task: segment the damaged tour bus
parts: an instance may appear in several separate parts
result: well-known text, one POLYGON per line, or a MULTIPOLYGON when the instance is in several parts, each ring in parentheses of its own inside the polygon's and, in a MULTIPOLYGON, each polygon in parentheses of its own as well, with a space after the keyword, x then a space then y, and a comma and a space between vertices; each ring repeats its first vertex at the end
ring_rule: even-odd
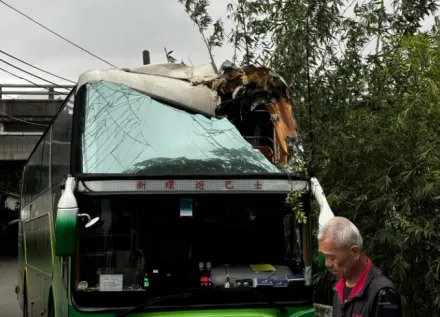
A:
MULTIPOLYGON (((295 193, 297 207, 308 217, 310 197, 314 192, 313 183, 302 170, 288 168, 302 160, 301 145, 287 87, 282 78, 263 67, 251 66, 241 69, 225 62, 219 75, 214 72, 210 64, 192 67, 175 64, 145 65, 135 69, 90 71, 83 74, 36 146, 24 168, 19 229, 19 277, 16 291, 24 316, 183 316, 313 316, 311 271, 312 259, 310 221, 300 221, 286 201, 288 194, 295 193)), ((319 192, 321 205, 327 208, 324 196, 319 192)))

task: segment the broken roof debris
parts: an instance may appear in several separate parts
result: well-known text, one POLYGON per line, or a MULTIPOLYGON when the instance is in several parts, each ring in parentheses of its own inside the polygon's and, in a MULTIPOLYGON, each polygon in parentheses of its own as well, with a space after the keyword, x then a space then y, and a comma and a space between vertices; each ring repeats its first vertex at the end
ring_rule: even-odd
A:
POLYGON ((290 92, 284 79, 270 69, 263 66, 248 65, 240 69, 227 60, 220 68, 220 75, 215 79, 201 83, 218 92, 221 102, 216 109, 216 114, 228 117, 243 135, 251 137, 255 140, 256 135, 260 137, 254 145, 265 153, 270 152, 268 146, 272 151, 269 156, 274 163, 288 163, 289 157, 288 149, 291 144, 299 144, 299 135, 296 121, 293 114, 291 103, 290 92), (267 124, 271 121, 273 129, 267 124))
POLYGON ((241 68, 228 61, 222 64, 219 75, 214 70, 211 63, 194 66, 170 63, 164 64, 149 64, 137 68, 120 70, 116 69, 86 72, 80 77, 77 89, 89 82, 94 82, 102 80, 126 85, 139 91, 185 106, 190 109, 205 115, 227 117, 237 128, 246 140, 259 150, 274 164, 282 164, 303 162, 303 152, 299 136, 299 132, 291 101, 291 96, 287 85, 283 78, 265 66, 248 65, 241 68))

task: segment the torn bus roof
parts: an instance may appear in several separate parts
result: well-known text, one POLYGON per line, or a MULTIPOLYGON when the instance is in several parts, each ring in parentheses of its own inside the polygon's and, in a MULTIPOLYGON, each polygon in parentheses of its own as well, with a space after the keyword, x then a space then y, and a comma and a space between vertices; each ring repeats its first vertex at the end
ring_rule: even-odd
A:
POLYGON ((226 116, 239 130, 242 134, 253 136, 257 130, 261 140, 272 138, 272 144, 265 142, 256 142, 255 147, 271 147, 274 152, 272 162, 277 163, 287 163, 293 156, 289 154, 296 154, 295 160, 300 158, 296 155, 301 153, 298 129, 291 103, 290 92, 284 79, 267 67, 250 65, 239 68, 227 60, 221 67, 221 73, 219 77, 213 80, 203 82, 210 88, 217 91, 222 100, 216 110, 216 114, 226 116), (267 121, 273 123, 268 125, 267 121))
POLYGON ((167 64, 151 64, 131 69, 130 72, 134 73, 143 74, 153 75, 188 81, 194 84, 200 83, 200 82, 213 80, 217 78, 217 74, 213 68, 211 63, 208 63, 195 66, 189 66, 178 64, 169 63, 167 64))
POLYGON ((162 64, 152 64, 130 69, 117 69, 89 71, 80 76, 77 89, 90 82, 105 81, 124 85, 149 95, 174 103, 182 105, 196 112, 211 116, 226 116, 237 128, 240 132, 254 147, 258 148, 274 163, 288 163, 288 161, 301 159, 302 153, 297 125, 291 103, 290 92, 284 79, 267 67, 250 65, 240 68, 226 60, 222 66, 218 76, 210 63, 194 66, 170 63, 162 64))
POLYGON ((129 87, 145 93, 151 96, 166 100, 172 103, 183 105, 196 112, 211 116, 215 116, 215 110, 220 101, 218 94, 214 91, 205 86, 196 84, 205 80, 211 80, 218 77, 211 66, 203 65, 192 67, 168 63, 170 64, 153 64, 131 69, 120 69, 98 70, 89 71, 82 74, 79 78, 77 87, 77 91, 84 85, 88 83, 102 81, 125 85, 129 87))

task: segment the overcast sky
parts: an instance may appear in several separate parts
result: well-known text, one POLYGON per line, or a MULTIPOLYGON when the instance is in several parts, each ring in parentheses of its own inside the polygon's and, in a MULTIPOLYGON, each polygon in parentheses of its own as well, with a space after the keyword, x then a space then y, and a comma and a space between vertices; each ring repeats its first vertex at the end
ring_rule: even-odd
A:
MULTIPOLYGON (((189 64, 189 57, 193 64, 209 62, 209 56, 198 31, 184 10, 183 6, 176 0, 60 0, 56 1, 44 0, 4 0, 9 4, 73 42, 117 66, 130 68, 142 65, 142 50, 149 49, 152 63, 166 62, 164 47, 175 52, 173 56, 189 64)), ((61 76, 75 81, 82 72, 92 69, 110 68, 110 66, 66 42, 0 3, 0 29, 2 30, 0 38, 0 49, 29 63, 61 76)), ((227 15, 226 6, 231 0, 212 0, 211 10, 213 18, 223 17, 227 15)), ((62 83, 61 80, 39 72, 0 53, 0 58, 57 83, 62 83)), ((225 59, 232 59, 233 51, 229 45, 215 51, 215 60, 219 66, 225 59)), ((19 79, 0 71, 0 83, 27 83, 19 79)), ((0 62, 0 67, 38 83, 40 81, 0 62)))
MULTIPOLYGON (((75 43, 119 67, 136 67, 142 65, 142 51, 146 49, 150 50, 152 63, 166 62, 164 47, 175 52, 174 56, 188 64, 190 59, 193 64, 209 62, 208 53, 197 29, 177 0, 51 0, 4 0, 9 4, 75 43)), ((0 29, 2 30, 0 38, 0 49, 38 67, 75 81, 81 73, 92 69, 109 68, 108 65, 57 37, 46 30, 0 3, 0 29)), ((226 6, 231 0, 212 0, 211 9, 212 18, 227 17, 226 6)), ((232 59, 233 51, 229 44, 215 51, 215 59, 218 66, 227 59, 232 59)), ((50 77, 1 54, 0 58, 57 83, 64 83, 59 79, 50 77)), ((0 71, 0 83, 24 83, 26 82, 0 71)), ((38 83, 42 82, 0 62, 0 67, 38 83)), ((230 23, 226 23, 226 28, 230 29, 230 23)))

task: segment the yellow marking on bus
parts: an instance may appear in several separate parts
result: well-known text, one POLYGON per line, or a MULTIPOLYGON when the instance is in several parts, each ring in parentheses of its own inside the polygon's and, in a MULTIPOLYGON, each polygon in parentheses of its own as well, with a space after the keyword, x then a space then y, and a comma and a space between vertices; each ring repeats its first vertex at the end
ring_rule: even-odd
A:
MULTIPOLYGON (((54 261, 55 263, 54 254, 53 238, 52 223, 52 217, 50 213, 48 213, 49 226, 50 238, 51 249, 52 257, 52 269, 54 268, 54 261)), ((52 275, 53 275, 53 271, 52 270, 52 275)))
POLYGON ((250 266, 253 271, 256 272, 273 272, 277 270, 272 266, 273 265, 268 264, 251 264, 250 266))

